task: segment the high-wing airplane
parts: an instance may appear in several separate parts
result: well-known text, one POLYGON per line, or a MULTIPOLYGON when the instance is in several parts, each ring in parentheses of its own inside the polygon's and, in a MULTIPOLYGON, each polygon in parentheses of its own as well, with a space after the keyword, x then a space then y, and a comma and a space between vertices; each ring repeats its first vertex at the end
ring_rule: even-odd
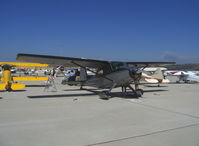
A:
POLYGON ((131 89, 137 97, 141 97, 143 93, 143 89, 139 89, 138 83, 139 85, 139 80, 141 79, 142 69, 149 66, 154 66, 163 65, 174 64, 174 62, 124 62, 108 61, 96 60, 80 58, 65 57, 55 56, 40 55, 30 54, 18 54, 16 59, 19 61, 35 62, 56 65, 62 65, 66 67, 79 67, 80 71, 76 70, 75 76, 70 77, 69 79, 65 80, 62 81, 63 84, 76 85, 80 85, 81 87, 86 86, 90 86, 99 88, 104 89, 109 89, 108 91, 104 91, 102 96, 101 97, 105 98, 109 98, 112 89, 116 87, 122 87, 122 92, 126 93, 126 89, 127 87, 131 89), (87 75, 87 71, 89 71, 95 74, 96 75, 89 76, 87 75), (133 82, 135 85, 135 89, 130 86, 133 82))
POLYGON ((19 66, 28 67, 26 66, 31 67, 45 67, 49 66, 46 64, 30 63, 25 63, 9 62, 0 62, 0 65, 2 69, 2 73, 0 79, 1 83, 0 84, 0 90, 4 90, 8 91, 17 90, 25 88, 25 84, 19 83, 16 82, 19 81, 43 81, 48 80, 48 77, 23 77, 19 76, 21 77, 12 76, 11 73, 11 69, 14 65, 14 67, 19 66))
POLYGON ((153 73, 155 74, 149 75, 145 73, 142 73, 142 75, 141 80, 145 81, 149 83, 157 83, 159 87, 160 85, 160 83, 169 83, 170 81, 169 80, 164 78, 163 74, 160 68, 156 68, 156 71, 153 73))

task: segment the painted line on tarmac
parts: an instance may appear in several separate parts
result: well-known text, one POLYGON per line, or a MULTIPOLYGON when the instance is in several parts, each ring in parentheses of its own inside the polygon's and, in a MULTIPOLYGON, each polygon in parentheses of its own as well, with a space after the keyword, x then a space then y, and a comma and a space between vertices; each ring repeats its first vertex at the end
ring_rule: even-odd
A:
POLYGON ((138 105, 142 105, 142 106, 151 108, 164 111, 171 113, 172 113, 185 116, 196 119, 199 119, 199 116, 197 116, 189 114, 176 111, 174 111, 160 107, 153 106, 151 105, 144 104, 143 105, 142 100, 136 99, 129 99, 125 101, 127 101, 138 105))
POLYGON ((106 144, 116 142, 127 140, 136 138, 140 138, 143 137, 157 134, 162 133, 173 131, 187 128, 192 127, 199 126, 199 123, 195 123, 195 124, 188 125, 174 128, 163 130, 153 132, 140 135, 129 137, 118 139, 111 140, 97 143, 86 145, 88 146, 92 146, 106 144))

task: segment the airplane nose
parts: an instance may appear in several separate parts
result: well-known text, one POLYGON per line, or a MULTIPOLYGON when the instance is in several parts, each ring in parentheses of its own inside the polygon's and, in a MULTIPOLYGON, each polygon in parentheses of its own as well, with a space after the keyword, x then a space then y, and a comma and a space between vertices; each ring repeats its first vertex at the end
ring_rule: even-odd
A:
POLYGON ((142 71, 138 70, 129 70, 129 74, 131 78, 135 81, 139 81, 141 79, 142 71))

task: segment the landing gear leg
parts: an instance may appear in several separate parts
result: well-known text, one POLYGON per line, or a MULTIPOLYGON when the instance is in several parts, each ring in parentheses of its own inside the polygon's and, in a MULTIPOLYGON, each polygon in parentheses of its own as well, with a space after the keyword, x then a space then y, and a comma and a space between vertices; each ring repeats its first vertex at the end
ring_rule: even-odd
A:
POLYGON ((103 99, 108 100, 110 98, 110 94, 112 90, 112 89, 118 84, 114 83, 111 88, 107 91, 104 91, 100 94, 100 98, 103 99))
POLYGON ((80 86, 80 90, 83 90, 84 89, 82 85, 80 86))
POLYGON ((127 87, 126 86, 122 86, 122 92, 126 93, 126 89, 127 87))
POLYGON ((140 96, 141 98, 144 92, 142 89, 139 89, 139 85, 137 84, 135 84, 135 89, 134 89, 129 85, 128 87, 134 92, 135 96, 139 98, 140 96))

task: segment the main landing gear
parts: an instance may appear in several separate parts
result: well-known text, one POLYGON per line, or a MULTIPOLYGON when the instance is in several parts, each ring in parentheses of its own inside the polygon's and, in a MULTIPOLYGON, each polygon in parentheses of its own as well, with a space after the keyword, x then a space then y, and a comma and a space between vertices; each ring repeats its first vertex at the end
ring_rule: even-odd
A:
POLYGON ((143 97, 142 96, 144 92, 143 89, 137 89, 134 91, 135 95, 135 96, 139 97, 143 97))
POLYGON ((114 83, 111 88, 107 91, 104 91, 99 94, 101 100, 102 99, 107 100, 111 97, 110 94, 113 88, 116 88, 114 87, 118 84, 114 83))
POLYGON ((111 98, 110 93, 107 91, 101 91, 103 92, 99 93, 100 99, 107 100, 110 98, 111 98))
MULTIPOLYGON (((142 97, 142 96, 144 93, 145 92, 141 89, 139 89, 137 84, 135 84, 135 89, 129 85, 125 86, 122 86, 122 94, 125 96, 129 95, 134 97, 137 98, 142 97), (133 94, 128 93, 127 91, 127 87, 133 91, 133 94)), ((111 91, 116 85, 117 84, 113 84, 113 85, 108 91, 104 91, 99 94, 100 98, 105 100, 109 100, 107 99, 111 98, 111 91)))
POLYGON ((138 88, 138 85, 135 85, 135 89, 133 88, 129 85, 121 88, 125 88, 124 92, 122 93, 128 94, 126 91, 126 89, 127 87, 133 91, 135 97, 137 98, 142 97, 142 96, 144 93, 144 91, 143 90, 138 88))

